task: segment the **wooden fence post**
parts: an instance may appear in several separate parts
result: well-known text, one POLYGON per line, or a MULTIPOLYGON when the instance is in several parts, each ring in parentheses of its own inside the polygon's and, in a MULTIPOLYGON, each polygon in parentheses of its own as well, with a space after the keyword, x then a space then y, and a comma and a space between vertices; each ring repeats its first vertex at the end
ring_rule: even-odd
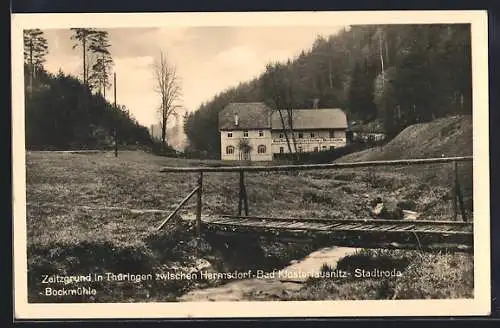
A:
POLYGON ((114 152, 114 156, 117 157, 118 157, 118 132, 116 127, 115 126, 114 133, 114 139, 115 143, 114 152))
POLYGON ((197 235, 200 236, 201 234, 201 221, 202 201, 202 194, 203 176, 203 172, 199 171, 198 183, 198 187, 199 187, 197 195, 197 204, 196 221, 196 225, 197 235))
POLYGON ((457 191, 457 164, 455 160, 453 163, 453 172, 454 182, 452 192, 452 199, 454 216, 454 220, 457 220, 458 213, 457 198, 458 200, 457 191))
POLYGON ((247 216, 249 215, 248 204, 248 197, 247 193, 246 186, 243 181, 243 195, 245 216, 247 216))
MULTIPOLYGON (((115 142, 115 146, 114 153, 116 158, 118 155, 118 134, 117 123, 115 123, 115 131, 114 129, 115 134, 114 136, 115 142)), ((116 71, 114 74, 114 80, 113 84, 114 90, 114 109, 117 110, 117 100, 116 75, 116 71)))
POLYGON ((463 221, 467 221, 467 216, 465 210, 463 198, 459 181, 458 170, 458 164, 455 160, 454 163, 455 183, 455 192, 456 202, 458 199, 458 205, 459 205, 463 221))
POLYGON ((243 190, 242 192, 243 178, 243 171, 240 171, 239 174, 239 193, 238 212, 238 216, 241 216, 242 212, 242 200, 243 194, 242 196, 243 190))
POLYGON ((239 190, 239 200, 238 211, 238 215, 241 216, 243 208, 245 212, 246 217, 247 216, 249 215, 248 206, 248 200, 245 183, 244 182, 244 171, 240 169, 239 190))

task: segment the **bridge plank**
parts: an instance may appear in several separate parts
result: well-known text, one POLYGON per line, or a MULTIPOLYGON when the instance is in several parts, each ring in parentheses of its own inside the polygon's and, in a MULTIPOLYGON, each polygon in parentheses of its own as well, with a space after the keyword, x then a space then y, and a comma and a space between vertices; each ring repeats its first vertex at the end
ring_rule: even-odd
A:
POLYGON ((374 234, 367 231, 359 231, 352 235, 353 231, 337 231, 333 233, 330 231, 319 231, 314 233, 293 229, 265 229, 253 228, 241 230, 235 229, 223 229, 217 226, 208 226, 205 233, 214 233, 218 235, 229 236, 235 236, 242 233, 246 236, 253 236, 261 238, 268 238, 299 242, 310 242, 317 238, 327 238, 332 245, 348 247, 375 248, 398 249, 418 249, 426 251, 447 250, 465 252, 469 252, 473 251, 473 235, 464 235, 452 236, 444 235, 437 239, 427 240, 426 236, 417 231, 420 243, 416 238, 408 238, 415 231, 406 231, 403 235, 396 233, 392 233, 388 235, 381 231, 374 234))
MULTIPOLYGON (((360 226, 339 226, 331 229, 327 229, 327 226, 315 224, 298 230, 304 232, 311 231, 329 233, 333 231, 357 231, 378 232, 401 233, 415 232, 419 233, 457 235, 472 235, 472 232, 468 231, 460 231, 456 230, 452 231, 448 231, 433 229, 431 230, 425 227, 416 227, 416 229, 410 230, 401 229, 401 226, 397 225, 389 226, 390 229, 382 227, 378 230, 370 229, 372 230, 367 230, 360 226)), ((217 226, 227 226, 236 229, 243 228, 253 230, 263 230, 261 228, 281 230, 297 230, 295 227, 291 228, 286 224, 281 223, 272 225, 254 222, 255 223, 217 223, 208 223, 208 225, 217 226)))
POLYGON ((243 235, 292 241, 301 243, 313 241, 318 238, 330 240, 332 245, 351 247, 396 249, 445 250, 472 252, 473 248, 473 222, 468 223, 452 221, 390 220, 364 219, 349 220, 343 219, 294 219, 240 216, 224 216, 205 219, 205 228, 208 233, 231 236, 243 235), (418 239, 414 237, 418 235, 418 239))
POLYGON ((223 217, 227 217, 235 219, 245 219, 266 220, 275 222, 278 221, 285 221, 289 222, 291 221, 318 222, 361 222, 379 224, 385 223, 389 224, 400 223, 406 223, 441 225, 466 226, 473 227, 473 222, 453 221, 421 220, 412 219, 410 220, 401 220, 375 219, 371 218, 361 219, 355 219, 329 218, 304 218, 304 219, 276 217, 248 216, 220 215, 223 217))
POLYGON ((322 221, 300 220, 273 220, 269 218, 260 218, 240 217, 236 218, 224 217, 208 220, 209 223, 217 224, 234 225, 236 228, 240 226, 266 228, 297 228, 305 230, 322 230, 326 231, 339 230, 350 230, 357 231, 359 230, 388 232, 401 231, 409 231, 416 230, 422 232, 459 232, 461 231, 465 233, 469 232, 472 233, 472 224, 464 225, 444 224, 438 221, 428 225, 427 222, 420 222, 416 220, 395 222, 392 219, 391 224, 386 223, 387 221, 380 222, 376 220, 342 220, 328 221, 324 220, 322 221))

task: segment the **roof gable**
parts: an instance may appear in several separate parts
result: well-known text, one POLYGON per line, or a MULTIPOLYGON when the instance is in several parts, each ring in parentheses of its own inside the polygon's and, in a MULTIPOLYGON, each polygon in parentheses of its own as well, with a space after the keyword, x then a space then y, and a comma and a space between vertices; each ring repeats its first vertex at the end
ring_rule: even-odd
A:
POLYGON ((271 128, 270 117, 271 110, 268 106, 261 102, 235 103, 229 103, 224 109, 219 112, 219 129, 222 130, 249 129, 267 129, 271 128), (237 126, 235 123, 235 116, 237 116, 237 126))
MULTIPOLYGON (((348 126, 346 114, 341 109, 335 108, 324 108, 320 109, 292 109, 292 122, 294 130, 304 129, 302 130, 311 129, 348 129, 348 126)), ((274 110, 271 115, 271 129, 280 130, 283 128, 279 110, 274 110)), ((288 110, 281 110, 281 114, 285 123, 285 128, 289 128, 288 110)))

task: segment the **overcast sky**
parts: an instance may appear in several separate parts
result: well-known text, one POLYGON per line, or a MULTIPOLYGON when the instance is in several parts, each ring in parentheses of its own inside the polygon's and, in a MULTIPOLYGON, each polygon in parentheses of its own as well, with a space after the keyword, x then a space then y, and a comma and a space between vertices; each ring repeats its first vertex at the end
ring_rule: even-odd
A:
MULTIPOLYGON (((165 52, 171 64, 176 65, 183 91, 182 104, 190 111, 196 110, 203 101, 208 101, 216 94, 243 81, 247 81, 259 75, 269 61, 291 59, 304 49, 309 49, 318 35, 328 36, 337 32, 342 27, 315 27, 200 27, 178 28, 124 28, 108 30, 112 54, 115 64, 114 69, 117 75, 117 102, 128 107, 135 118, 142 124, 148 126, 158 121, 156 110, 160 101, 154 91, 151 66, 161 50, 165 52)), ((69 29, 44 30, 49 46, 49 52, 45 66, 48 71, 55 73, 60 69, 65 73, 81 76, 81 55, 80 50, 72 48, 71 33, 69 29)), ((112 102, 112 91, 108 90, 107 97, 112 102)))

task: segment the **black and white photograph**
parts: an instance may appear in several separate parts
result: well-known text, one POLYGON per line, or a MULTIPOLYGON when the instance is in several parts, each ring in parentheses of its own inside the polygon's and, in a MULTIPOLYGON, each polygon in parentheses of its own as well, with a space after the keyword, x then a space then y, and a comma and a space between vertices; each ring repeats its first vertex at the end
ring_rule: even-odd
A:
POLYGON ((490 305, 487 14, 481 11, 391 12, 160 13, 156 14, 13 14, 12 23, 14 235, 15 315, 24 318, 245 317, 423 315, 465 315, 488 314, 490 305))

